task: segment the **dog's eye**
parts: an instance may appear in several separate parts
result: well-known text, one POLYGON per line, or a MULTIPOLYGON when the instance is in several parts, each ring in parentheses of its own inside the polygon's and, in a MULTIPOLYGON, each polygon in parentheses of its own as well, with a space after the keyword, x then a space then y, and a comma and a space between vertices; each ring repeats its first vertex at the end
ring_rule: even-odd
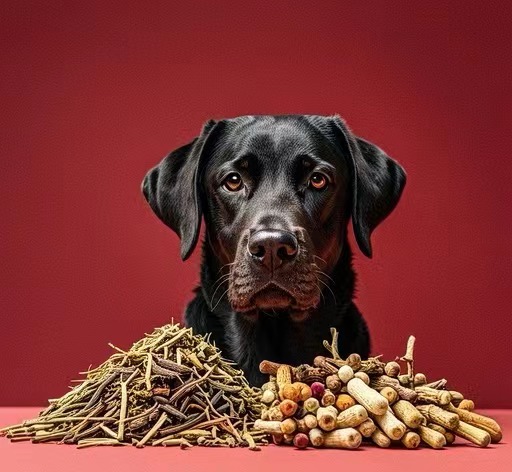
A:
POLYGON ((229 191, 234 192, 241 190, 243 187, 243 182, 241 177, 239 173, 233 172, 228 175, 224 180, 222 185, 225 189, 229 191))
POLYGON ((309 186, 317 190, 321 190, 325 188, 326 187, 328 183, 328 179, 327 178, 324 174, 318 172, 314 172, 311 176, 309 180, 309 186))

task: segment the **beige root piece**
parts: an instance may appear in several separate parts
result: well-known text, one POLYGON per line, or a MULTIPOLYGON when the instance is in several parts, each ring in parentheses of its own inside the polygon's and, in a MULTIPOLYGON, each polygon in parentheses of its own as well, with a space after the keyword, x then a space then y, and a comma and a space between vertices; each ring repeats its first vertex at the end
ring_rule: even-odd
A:
POLYGON ((469 400, 465 398, 466 399, 461 400, 457 406, 457 402, 454 402, 452 398, 452 402, 456 407, 462 409, 460 410, 464 410, 473 411, 475 408, 475 403, 473 400, 469 400))
POLYGON ((447 445, 450 445, 454 443, 455 441, 455 435, 454 433, 450 431, 446 431, 445 436, 445 440, 446 438, 447 445))
POLYGON ((401 439, 401 443, 407 448, 410 449, 414 449, 418 447, 421 441, 421 439, 419 435, 415 432, 411 431, 407 431, 401 439))
POLYGON ((335 409, 327 407, 320 407, 317 411, 316 416, 318 425, 322 430, 327 431, 332 431, 336 427, 337 413, 335 409))
POLYGON ((309 431, 309 439, 312 446, 316 447, 320 447, 323 445, 324 441, 324 433, 321 429, 317 428, 314 428, 309 431))
POLYGON ((381 430, 391 439, 395 440, 399 440, 405 433, 407 428, 404 423, 403 423, 394 415, 392 410, 389 407, 385 414, 381 415, 372 415, 373 420, 377 423, 381 430))
POLYGON ((349 365, 345 365, 345 366, 340 367, 337 373, 339 378, 343 383, 347 383, 349 381, 353 378, 354 378, 354 373, 353 369, 349 365))
POLYGON ((312 397, 308 399, 303 403, 303 405, 304 409, 308 412, 314 413, 314 415, 320 406, 318 399, 312 397))
POLYGON ((297 422, 295 419, 291 418, 286 418, 288 419, 283 420, 280 425, 281 431, 284 434, 292 434, 296 431, 297 427, 297 422))
POLYGON ((368 419, 368 414, 366 409, 361 405, 355 405, 338 414, 336 423, 336 427, 339 428, 355 427, 359 425, 367 419, 368 419))
POLYGON ((447 430, 443 427, 437 424, 433 423, 428 423, 427 426, 432 429, 444 435, 446 434, 447 430))
POLYGON ((497 422, 491 418, 469 411, 463 409, 457 408, 452 405, 448 405, 448 410, 453 413, 458 415, 461 420, 471 425, 481 429, 487 432, 490 436, 493 443, 501 442, 502 437, 502 432, 501 428, 497 422))
POLYGON ((371 418, 368 418, 364 421, 358 426, 356 428, 361 434, 363 437, 367 438, 371 437, 377 427, 371 418))
MULTIPOLYGON (((276 374, 276 381, 279 389, 280 389, 285 386, 283 385, 291 384, 292 382, 292 368, 291 366, 282 364, 278 367, 275 376, 276 374)), ((260 364, 260 368, 261 370, 261 366, 260 364)))
POLYGON ((335 404, 336 400, 336 395, 332 392, 330 390, 326 389, 321 399, 321 405, 325 407, 330 406, 335 404))
POLYGON ((454 434, 463 438, 467 440, 480 447, 485 447, 491 442, 491 438, 488 432, 463 421, 460 421, 458 427, 452 430, 454 434))
POLYGON ((328 433, 324 433, 323 447, 331 448, 355 449, 359 447, 362 441, 362 436, 356 429, 352 428, 345 428, 341 429, 338 429, 328 433))
POLYGON ((276 394, 271 390, 266 390, 262 392, 261 402, 267 404, 267 405, 273 403, 276 398, 276 394))
POLYGON ((422 413, 413 405, 409 402, 405 400, 399 400, 391 406, 392 409, 397 418, 401 420, 404 424, 413 429, 417 428, 424 421, 422 413))
POLYGON ((420 425, 417 430, 421 438, 426 444, 435 449, 439 449, 443 448, 446 444, 446 439, 444 435, 426 426, 420 425))
POLYGON ((402 386, 398 380, 390 377, 386 375, 381 376, 373 379, 370 384, 372 388, 380 391, 386 387, 390 387, 394 389, 402 399, 412 402, 415 402, 418 396, 415 390, 402 386))
POLYGON ((389 404, 391 405, 396 402, 398 398, 398 394, 396 390, 394 388, 390 387, 384 387, 379 393, 387 399, 389 404))
POLYGON ((352 378, 347 385, 347 390, 353 398, 370 412, 376 415, 381 415, 385 414, 389 406, 388 401, 384 397, 364 383, 360 378, 352 378))
POLYGON ((464 399, 464 397, 460 392, 451 390, 450 389, 451 401, 454 405, 459 406, 460 404, 464 399))
POLYGON ((391 442, 390 438, 385 434, 378 428, 377 427, 371 436, 372 441, 377 445, 382 448, 386 448, 390 446, 391 442))
POLYGON ((269 408, 266 415, 270 421, 281 421, 285 418, 282 412, 279 407, 280 406, 276 406, 269 408))
POLYGON ((316 416, 313 414, 306 414, 303 419, 303 420, 305 424, 308 429, 312 429, 317 428, 318 424, 318 422, 316 416))
POLYGON ((433 405, 418 405, 417 409, 426 417, 428 421, 439 425, 445 428, 454 429, 458 426, 459 422, 459 416, 456 414, 445 410, 437 406, 433 405))
POLYGON ((328 389, 332 392, 334 393, 338 393, 341 389, 342 387, 342 383, 338 376, 334 374, 333 374, 326 377, 325 384, 327 388, 328 389))
POLYGON ((259 419, 255 421, 254 426, 255 429, 263 432, 269 434, 282 435, 281 426, 281 421, 265 421, 259 419))
POLYGON ((444 435, 446 440, 446 444, 449 445, 453 443, 455 439, 455 435, 450 431, 447 430, 443 427, 437 424, 433 423, 429 423, 427 426, 432 429, 439 432, 444 435))
POLYGON ((458 408, 469 411, 473 411, 475 409, 475 405, 473 401, 468 399, 463 399, 457 406, 456 402, 453 402, 458 408))
POLYGON ((414 386, 419 386, 424 385, 428 382, 427 381, 425 374, 421 373, 416 373, 413 380, 414 386))
POLYGON ((418 401, 435 404, 441 406, 445 406, 449 404, 451 400, 451 395, 449 391, 443 390, 438 390, 425 386, 420 386, 415 389, 418 395, 418 401))
POLYGON ((311 428, 308 427, 304 419, 302 418, 300 419, 295 419, 296 423, 296 431, 300 433, 305 433, 307 434, 310 430, 311 428))
POLYGON ((401 370, 400 366, 401 365, 394 361, 390 361, 392 362, 389 362, 385 365, 384 370, 386 374, 387 375, 391 377, 398 377, 399 374, 400 376, 400 370, 401 370))
POLYGON ((366 384, 369 385, 370 383, 370 378, 368 374, 364 372, 360 371, 354 374, 354 377, 359 378, 366 384))

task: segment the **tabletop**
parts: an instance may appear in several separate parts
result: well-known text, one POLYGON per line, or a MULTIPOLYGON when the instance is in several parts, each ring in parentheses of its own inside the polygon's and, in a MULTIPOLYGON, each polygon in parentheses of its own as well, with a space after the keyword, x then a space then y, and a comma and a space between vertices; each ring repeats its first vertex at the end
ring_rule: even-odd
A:
MULTIPOLYGON (((96 471, 127 472, 132 471, 145 472, 185 471, 230 472, 302 470, 316 472, 323 468, 327 471, 342 470, 354 472, 373 469, 377 472, 408 470, 414 472, 443 470, 443 472, 458 471, 480 471, 490 467, 493 472, 512 471, 512 448, 508 439, 512 431, 512 410, 481 410, 482 414, 495 418, 503 428, 504 438, 500 444, 492 444, 483 450, 460 439, 453 445, 442 450, 434 450, 424 447, 413 450, 393 448, 381 449, 372 445, 361 447, 355 451, 343 450, 314 449, 298 450, 292 447, 270 445, 257 452, 242 448, 217 448, 195 447, 187 450, 171 447, 148 447, 141 449, 133 447, 101 447, 78 449, 72 445, 36 444, 25 442, 11 443, 5 438, 0 438, 0 471, 33 472, 58 472, 62 471, 85 472, 96 471)), ((41 408, 6 408, 0 408, 0 427, 17 423, 37 415, 41 408)))

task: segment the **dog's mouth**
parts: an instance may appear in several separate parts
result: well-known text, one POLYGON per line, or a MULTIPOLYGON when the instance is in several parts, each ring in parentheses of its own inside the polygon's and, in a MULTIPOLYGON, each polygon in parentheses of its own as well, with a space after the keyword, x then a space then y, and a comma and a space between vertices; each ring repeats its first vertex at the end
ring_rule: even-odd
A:
POLYGON ((287 291, 270 282, 266 287, 256 292, 251 301, 257 309, 262 310, 272 309, 276 310, 289 308, 295 301, 294 297, 287 291))
POLYGON ((250 299, 249 303, 243 307, 237 306, 238 310, 247 317, 251 318, 260 314, 272 317, 289 316, 294 322, 301 322, 308 318, 315 303, 314 301, 309 307, 299 306, 295 297, 287 290, 271 282, 254 294, 250 299))

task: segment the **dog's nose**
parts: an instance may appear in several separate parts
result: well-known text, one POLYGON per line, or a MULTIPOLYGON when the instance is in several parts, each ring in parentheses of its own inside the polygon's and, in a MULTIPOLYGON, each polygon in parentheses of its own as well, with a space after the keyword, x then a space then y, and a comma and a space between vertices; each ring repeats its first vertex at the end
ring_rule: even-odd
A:
POLYGON ((279 230, 269 229, 267 230, 260 230, 255 232, 250 235, 248 243, 248 250, 252 257, 261 262, 268 270, 272 271, 281 266, 284 262, 292 260, 296 255, 298 251, 298 245, 297 238, 290 232, 279 230))

